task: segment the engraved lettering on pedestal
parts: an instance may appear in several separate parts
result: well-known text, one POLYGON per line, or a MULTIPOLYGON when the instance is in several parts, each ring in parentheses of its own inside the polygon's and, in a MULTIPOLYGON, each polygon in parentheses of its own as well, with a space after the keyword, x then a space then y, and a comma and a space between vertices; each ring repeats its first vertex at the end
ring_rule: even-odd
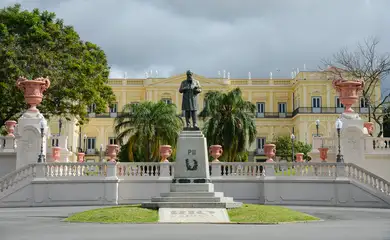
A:
MULTIPOLYGON (((192 159, 192 160, 191 164, 189 158, 188 158, 185 160, 186 164, 186 170, 189 171, 196 171, 198 168, 198 161, 196 159, 192 159)), ((189 156, 190 155, 196 156, 196 150, 194 149, 190 149, 187 151, 189 156)))
POLYGON ((350 139, 349 137, 348 142, 351 146, 353 151, 354 150, 357 150, 358 149, 357 145, 357 141, 355 139, 351 138, 350 139))
POLYGON ((189 159, 187 159, 185 160, 186 164, 186 170, 189 171, 196 171, 198 168, 198 163, 196 159, 192 159, 192 166, 190 163, 189 159))

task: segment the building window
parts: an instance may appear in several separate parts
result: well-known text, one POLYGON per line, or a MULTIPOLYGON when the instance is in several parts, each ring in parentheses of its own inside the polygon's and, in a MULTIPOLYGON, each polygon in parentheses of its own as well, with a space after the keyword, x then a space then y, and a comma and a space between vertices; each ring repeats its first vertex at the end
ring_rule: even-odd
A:
POLYGON ((278 103, 278 112, 281 113, 286 113, 286 103, 278 103))
POLYGON ((312 97, 312 112, 315 113, 320 113, 321 111, 321 97, 312 97))
POLYGON ((312 97, 312 107, 315 108, 321 108, 321 97, 312 97))
POLYGON ((282 118, 286 118, 287 103, 278 103, 278 107, 279 117, 282 118))
POLYGON ((263 102, 257 102, 256 104, 257 108, 257 111, 256 116, 260 118, 264 117, 265 107, 265 103, 263 102))
POLYGON ((264 152, 264 146, 266 142, 266 138, 264 137, 260 137, 256 139, 256 153, 259 154, 263 154, 264 152))
POLYGON ((114 103, 110 105, 110 111, 109 109, 110 113, 117 113, 117 103, 114 103))
POLYGON ((336 109, 336 113, 343 113, 344 111, 344 106, 341 102, 338 96, 335 98, 335 103, 336 103, 335 105, 336 109))
POLYGON ((117 139, 113 137, 110 137, 108 140, 109 144, 117 144, 117 139))
POLYGON ((336 97, 336 101, 335 99, 336 104, 336 108, 344 108, 344 106, 341 102, 339 98, 340 97, 336 97))
POLYGON ((85 140, 87 141, 86 143, 86 147, 87 149, 86 150, 88 154, 95 154, 96 144, 96 138, 89 138, 89 137, 85 140))
POLYGON ((89 105, 87 108, 87 112, 90 113, 94 113, 96 109, 96 104, 92 103, 94 104, 89 105))
POLYGON ((51 146, 54 147, 58 146, 59 144, 59 139, 57 138, 52 138, 51 141, 51 146))
POLYGON ((160 100, 167 104, 172 104, 172 99, 170 98, 163 98, 160 100))
POLYGON ((360 100, 360 108, 368 108, 368 104, 365 98, 363 97, 361 97, 360 100))

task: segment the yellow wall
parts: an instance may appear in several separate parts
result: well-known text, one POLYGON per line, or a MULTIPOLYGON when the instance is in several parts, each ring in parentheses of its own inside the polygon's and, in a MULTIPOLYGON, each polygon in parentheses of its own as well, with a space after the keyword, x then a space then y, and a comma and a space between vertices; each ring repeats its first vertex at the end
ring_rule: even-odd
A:
MULTIPOLYGON (((215 90, 227 91, 235 87, 240 87, 245 99, 254 103, 259 102, 264 102, 266 115, 276 115, 270 118, 255 118, 259 137, 265 137, 269 141, 278 136, 291 135, 293 127, 297 140, 312 143, 312 136, 316 133, 315 120, 320 119, 319 133, 328 137, 334 130, 334 122, 340 114, 335 112, 336 93, 332 86, 332 81, 322 72, 299 72, 294 79, 229 79, 207 78, 195 74, 194 78, 200 82, 203 91, 199 96, 199 106, 203 108, 203 98, 208 91, 215 90), (320 97, 322 102, 321 107, 327 114, 315 113, 302 113, 303 109, 312 107, 312 97, 320 97), (290 117, 284 118, 278 117, 278 102, 285 102, 287 106, 287 113, 290 117), (291 117, 293 111, 299 107, 299 114, 291 117)), ((118 113, 126 103, 150 100, 148 101, 158 101, 164 98, 170 98, 178 107, 178 114, 181 108, 181 95, 178 90, 181 81, 186 79, 185 73, 168 78, 128 79, 110 79, 109 83, 112 87, 118 103, 118 113)), ((92 117, 87 125, 82 127, 82 136, 96 137, 96 149, 100 149, 100 144, 107 145, 109 137, 115 137, 113 127, 114 117, 92 117)), ((68 122, 71 126, 63 128, 63 134, 72 134, 69 145, 78 147, 78 127, 74 127, 75 122, 68 122)), ((53 120, 50 126, 53 134, 58 132, 58 120, 53 120)), ((98 159, 94 156, 87 156, 86 159, 98 159)), ((256 142, 250 148, 256 149, 256 142)), ((378 93, 380 98, 380 89, 378 93)))

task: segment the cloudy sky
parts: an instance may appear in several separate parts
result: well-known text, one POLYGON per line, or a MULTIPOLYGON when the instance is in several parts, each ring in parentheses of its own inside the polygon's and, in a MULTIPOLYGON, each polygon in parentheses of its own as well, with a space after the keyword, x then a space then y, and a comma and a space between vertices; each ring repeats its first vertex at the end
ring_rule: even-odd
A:
POLYGON ((36 7, 54 12, 69 25, 73 25, 83 39, 96 43, 104 49, 113 70, 112 77, 123 77, 125 71, 128 77, 143 77, 145 71, 158 71, 160 78, 180 73, 190 69, 199 74, 211 77, 217 76, 217 72, 225 70, 231 73, 231 78, 246 77, 250 71, 253 78, 268 77, 271 70, 274 77, 289 77, 293 68, 303 69, 304 63, 307 70, 317 70, 322 58, 327 58, 344 46, 354 49, 357 43, 372 35, 380 38, 380 51, 390 51, 390 0, 236 0, 0 0, 0 8, 18 2, 25 8, 31 9, 36 7))

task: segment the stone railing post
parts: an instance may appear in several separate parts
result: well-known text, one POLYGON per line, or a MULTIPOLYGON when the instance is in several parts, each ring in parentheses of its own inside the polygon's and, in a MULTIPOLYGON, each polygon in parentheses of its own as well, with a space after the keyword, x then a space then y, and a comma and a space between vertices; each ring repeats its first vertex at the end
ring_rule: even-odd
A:
POLYGON ((221 166, 222 166, 220 162, 214 162, 210 163, 211 165, 211 173, 213 178, 216 178, 221 177, 221 166))
POLYGON ((265 163, 264 167, 265 169, 265 176, 275 176, 275 164, 271 163, 265 163))
POLYGON ((39 163, 35 164, 35 180, 38 179, 46 179, 46 171, 47 165, 44 163, 39 163))
POLYGON ((107 165, 107 169, 106 174, 107 172, 106 178, 116 178, 117 176, 117 172, 116 163, 114 162, 108 162, 106 163, 107 165))
POLYGON ((364 138, 365 152, 370 153, 374 151, 374 141, 375 141, 373 137, 371 137, 365 136, 364 138))
POLYGON ((172 165, 168 162, 161 162, 159 168, 160 166, 160 179, 161 177, 165 178, 169 178, 170 176, 170 165, 172 165))
POLYGON ((336 178, 344 178, 346 177, 345 168, 345 163, 336 163, 336 178))

